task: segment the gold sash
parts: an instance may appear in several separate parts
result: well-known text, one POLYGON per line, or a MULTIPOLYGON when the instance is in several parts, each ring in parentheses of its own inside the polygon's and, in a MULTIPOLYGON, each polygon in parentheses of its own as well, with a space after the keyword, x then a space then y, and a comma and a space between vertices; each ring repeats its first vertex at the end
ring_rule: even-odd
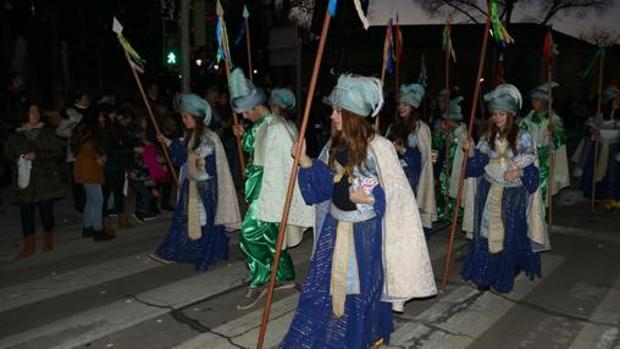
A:
POLYGON ((489 251, 492 254, 500 253, 503 249, 504 239, 505 234, 502 213, 502 209, 503 187, 496 184, 492 184, 490 190, 488 198, 489 201, 487 206, 489 211, 488 243, 489 251))
POLYGON ((349 250, 351 247, 353 239, 353 222, 338 221, 337 226, 336 239, 333 252, 332 265, 330 288, 330 294, 332 297, 332 307, 334 315, 338 318, 342 317, 344 314, 345 303, 347 291, 347 273, 349 265, 349 250))

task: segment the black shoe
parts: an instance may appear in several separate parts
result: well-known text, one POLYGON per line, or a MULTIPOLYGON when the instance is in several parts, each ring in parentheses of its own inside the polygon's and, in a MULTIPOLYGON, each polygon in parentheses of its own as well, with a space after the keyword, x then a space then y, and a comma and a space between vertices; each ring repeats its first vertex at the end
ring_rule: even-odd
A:
POLYGON ((82 233, 82 238, 90 238, 94 236, 94 232, 92 228, 83 228, 82 233))
POLYGON ((93 236, 94 241, 105 241, 113 239, 116 237, 114 234, 105 233, 103 230, 95 230, 93 236))
POLYGON ((135 213, 134 211, 133 217, 137 222, 142 223, 146 222, 151 221, 157 218, 157 216, 152 213, 144 213, 137 211, 135 213))

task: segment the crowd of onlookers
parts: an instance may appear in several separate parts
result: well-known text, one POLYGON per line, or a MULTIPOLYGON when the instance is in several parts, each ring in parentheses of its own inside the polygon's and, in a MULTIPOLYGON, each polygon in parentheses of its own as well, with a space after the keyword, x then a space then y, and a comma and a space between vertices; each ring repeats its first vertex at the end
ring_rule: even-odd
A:
MULTIPOLYGON (((0 170, 0 199, 3 206, 12 203, 19 206, 24 243, 18 258, 25 258, 36 252, 36 218, 38 209, 44 237, 44 252, 54 249, 55 225, 54 202, 63 197, 71 195, 76 212, 82 213, 82 237, 102 241, 115 238, 115 225, 121 229, 154 219, 164 211, 174 211, 174 180, 156 137, 156 132, 147 109, 141 99, 118 101, 113 92, 107 92, 95 97, 85 91, 76 91, 66 106, 57 113, 49 113, 35 100, 30 99, 21 74, 14 74, 2 93, 0 117, 0 134, 2 138, 0 170)), ((205 89, 203 95, 214 107, 214 122, 209 126, 220 135, 229 154, 231 166, 236 171, 235 145, 230 126, 231 115, 227 92, 215 85, 205 89)), ((182 135, 182 124, 172 108, 173 96, 161 94, 157 82, 146 83, 147 98, 160 132, 169 137, 176 137, 182 135)))
MULTIPOLYGON (((132 99, 118 99, 113 92, 103 92, 96 96, 84 91, 75 91, 63 108, 50 109, 31 99, 22 75, 13 73, 0 96, 0 213, 10 202, 19 206, 24 242, 24 247, 18 257, 25 258, 36 252, 35 219, 37 208, 44 235, 44 250, 52 250, 54 246, 54 201, 65 196, 71 196, 76 211, 83 213, 82 237, 91 237, 96 241, 110 240, 115 237, 114 221, 120 229, 154 219, 163 211, 174 210, 175 194, 174 180, 156 137, 156 130, 143 100, 138 96, 132 99)), ((213 118, 209 127, 219 135, 225 147, 232 173, 239 179, 237 152, 232 127, 232 115, 227 88, 218 84, 213 84, 198 91, 212 107, 213 118)), ((160 132, 170 138, 182 136, 182 124, 173 107, 174 95, 162 92, 156 80, 146 83, 146 97, 160 132)), ((329 107, 321 101, 321 94, 317 91, 306 135, 309 155, 316 156, 329 137, 329 107)), ((566 125, 576 131, 588 117, 588 106, 584 101, 574 100, 560 111, 566 125)), ((434 120, 441 120, 434 98, 430 96, 424 104, 425 118, 435 128, 434 120)), ((386 103, 382 115, 395 115, 389 108, 396 103, 386 103)), ((285 115, 293 122, 297 115, 285 115)))

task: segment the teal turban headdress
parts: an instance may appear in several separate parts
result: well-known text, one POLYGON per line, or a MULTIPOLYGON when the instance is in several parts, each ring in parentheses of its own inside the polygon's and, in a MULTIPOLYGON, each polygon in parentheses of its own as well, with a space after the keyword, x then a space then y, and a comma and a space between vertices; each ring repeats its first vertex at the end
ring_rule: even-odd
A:
POLYGON ((370 77, 358 76, 348 74, 344 74, 339 77, 337 84, 332 91, 327 102, 333 106, 344 109, 364 117, 369 116, 374 117, 379 113, 384 102, 382 89, 384 84, 378 79, 370 77))
POLYGON ((276 105, 287 110, 293 110, 296 106, 296 101, 295 96, 291 90, 284 88, 280 88, 276 89, 273 89, 269 100, 269 106, 276 105))
POLYGON ((194 94, 180 94, 175 97, 174 104, 175 110, 179 113, 185 112, 199 119, 202 119, 204 124, 208 126, 212 118, 212 110, 208 102, 202 98, 194 94))
POLYGON ((522 104, 522 96, 518 89, 513 84, 501 84, 495 88, 492 92, 487 93, 484 97, 484 100, 488 103, 489 109, 491 113, 497 110, 501 110, 516 115, 521 108, 522 104))
POLYGON ((458 121, 462 121, 463 117, 460 103, 465 99, 461 96, 458 96, 450 101, 448 108, 448 114, 447 116, 449 120, 458 121))
POLYGON ((261 88, 257 88, 252 82, 245 77, 242 69, 238 68, 232 71, 229 83, 230 84, 231 106, 236 113, 242 113, 250 110, 257 106, 265 104, 266 98, 266 94, 261 88))
POLYGON ((402 84, 400 88, 400 93, 399 102, 408 104, 415 108, 419 107, 425 95, 425 88, 420 84, 413 83, 415 84, 402 84))
MULTIPOLYGON (((539 86, 533 89, 530 93, 530 98, 534 99, 538 99, 542 101, 549 101, 548 88, 548 83, 544 83, 539 86)), ((551 82, 551 87, 554 88, 559 86, 559 84, 555 82, 551 82)))

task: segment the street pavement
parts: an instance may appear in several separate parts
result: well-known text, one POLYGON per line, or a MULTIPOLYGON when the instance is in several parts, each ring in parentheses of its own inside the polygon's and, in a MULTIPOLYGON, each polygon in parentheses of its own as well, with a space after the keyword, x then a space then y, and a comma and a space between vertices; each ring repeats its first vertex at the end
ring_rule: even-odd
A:
MULTIPOLYGON (((238 311, 235 306, 244 294, 245 265, 238 247, 238 232, 231 233, 230 259, 205 272, 195 272, 193 266, 184 264, 162 265, 149 260, 147 255, 154 250, 167 234, 170 217, 167 213, 155 221, 118 231, 116 239, 106 243, 80 238, 79 215, 72 212, 68 199, 58 203, 56 212, 59 221, 57 249, 52 253, 40 253, 24 261, 13 261, 20 244, 18 212, 13 206, 0 216, 0 348, 184 348, 255 348, 263 303, 247 311, 238 311)), ((409 302, 403 315, 398 313, 389 348, 585 348, 620 349, 620 215, 599 210, 590 213, 588 204, 572 191, 562 193, 555 211, 551 251, 543 254, 543 278, 532 281, 521 275, 517 278, 514 291, 506 295, 480 290, 460 278, 459 273, 468 243, 459 232, 455 246, 455 259, 447 289, 436 297, 409 302)), ((275 293, 265 347, 275 347, 286 333, 296 307, 298 290, 284 290, 275 293)), ((441 276, 448 238, 447 228, 438 225, 429 245, 436 277, 441 276)), ((290 251, 296 266, 297 282, 301 284, 307 270, 312 246, 312 232, 307 232, 301 245, 290 251)))

